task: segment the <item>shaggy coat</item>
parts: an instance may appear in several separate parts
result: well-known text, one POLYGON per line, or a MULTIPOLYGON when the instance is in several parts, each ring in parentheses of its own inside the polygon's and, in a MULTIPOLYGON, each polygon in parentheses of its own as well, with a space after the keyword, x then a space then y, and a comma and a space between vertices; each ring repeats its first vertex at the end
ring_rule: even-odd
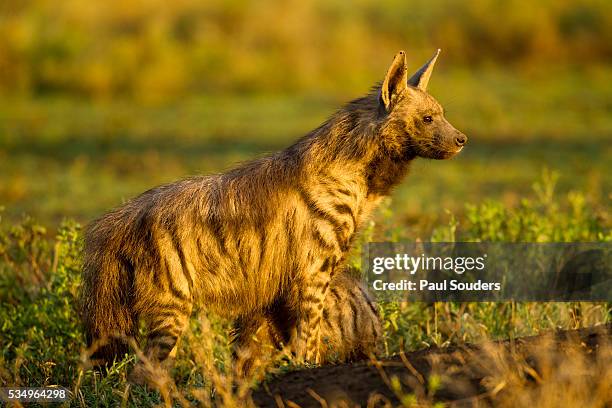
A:
MULTIPOLYGON (((382 328, 377 306, 358 277, 360 271, 345 269, 335 273, 330 282, 328 295, 325 300, 321 325, 321 363, 359 360, 378 353, 382 332, 382 328)), ((243 374, 248 374, 253 365, 257 366, 257 362, 265 362, 284 348, 288 351, 292 351, 292 341, 296 340, 298 317, 287 308, 282 300, 275 303, 258 314, 254 314, 237 319, 235 323, 235 349, 243 374)))
POLYGON ((411 161, 417 157, 440 159, 450 158, 462 149, 467 138, 447 122, 441 106, 425 91, 437 54, 409 79, 404 51, 395 56, 383 82, 368 94, 347 104, 320 126, 283 151, 249 162, 223 174, 194 177, 151 189, 91 223, 86 233, 82 300, 82 315, 88 344, 98 346, 93 358, 108 362, 127 351, 126 343, 119 336, 136 336, 139 318, 148 324, 146 356, 160 363, 172 353, 196 303, 223 316, 236 319, 260 313, 281 299, 290 312, 298 317, 295 349, 299 359, 321 362, 321 324, 324 304, 334 272, 342 262, 360 228, 376 206, 404 177, 411 161))

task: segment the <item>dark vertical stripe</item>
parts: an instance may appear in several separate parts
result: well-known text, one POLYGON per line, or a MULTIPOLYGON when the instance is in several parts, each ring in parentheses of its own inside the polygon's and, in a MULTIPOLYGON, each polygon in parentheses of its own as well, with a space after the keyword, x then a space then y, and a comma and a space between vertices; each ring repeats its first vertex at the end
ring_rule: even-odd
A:
POLYGON ((300 196, 306 205, 309 211, 315 216, 329 223, 332 227, 338 243, 341 247, 344 240, 341 235, 342 227, 341 223, 330 214, 326 212, 319 208, 316 202, 311 198, 303 187, 299 185, 298 190, 300 196))
POLYGON ((349 303, 351 310, 352 314, 353 330, 353 335, 356 336, 358 332, 357 322, 357 318, 358 312, 353 298, 349 298, 349 303))
POLYGON ((373 314, 377 317, 379 317, 379 313, 378 311, 371 300, 369 296, 365 290, 359 285, 357 285, 365 302, 367 303, 371 310, 373 314))
POLYGON ((339 294, 336 288, 332 287, 330 291, 331 291, 332 296, 334 297, 335 301, 336 304, 339 305, 341 304, 341 299, 339 294))
POLYGON ((257 226, 257 231, 259 238, 260 246, 259 250, 258 271, 261 271, 262 267, 262 264, 264 261, 266 253, 268 232, 264 224, 260 223, 257 226))
MULTIPOLYGON (((179 239, 178 233, 175 229, 172 231, 167 231, 170 233, 174 249, 178 255, 181 265, 182 272, 188 283, 189 291, 190 293, 188 294, 190 297, 193 289, 193 281, 187 265, 185 254, 183 248, 179 239)), ((170 290, 177 289, 173 283, 174 277, 171 273, 169 276, 169 285, 172 289, 170 290)), ((178 223, 174 226, 178 228, 178 223)))
POLYGON ((207 219, 207 227, 211 230, 213 239, 216 241, 218 249, 222 256, 228 256, 227 246, 225 232, 221 219, 216 215, 210 215, 207 219))
POLYGON ((340 334, 342 339, 346 338, 345 337, 345 331, 344 322, 341 316, 341 313, 337 313, 336 317, 335 324, 340 330, 340 334))

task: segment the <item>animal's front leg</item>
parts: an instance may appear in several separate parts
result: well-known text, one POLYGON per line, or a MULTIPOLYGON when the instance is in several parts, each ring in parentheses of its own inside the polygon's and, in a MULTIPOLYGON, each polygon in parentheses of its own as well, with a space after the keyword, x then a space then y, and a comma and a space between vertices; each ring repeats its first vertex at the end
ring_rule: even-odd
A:
POLYGON ((321 329, 325 299, 335 267, 335 258, 327 258, 313 267, 306 278, 306 282, 300 297, 300 316, 298 324, 298 341, 296 347, 297 360, 318 363, 321 363, 321 329))

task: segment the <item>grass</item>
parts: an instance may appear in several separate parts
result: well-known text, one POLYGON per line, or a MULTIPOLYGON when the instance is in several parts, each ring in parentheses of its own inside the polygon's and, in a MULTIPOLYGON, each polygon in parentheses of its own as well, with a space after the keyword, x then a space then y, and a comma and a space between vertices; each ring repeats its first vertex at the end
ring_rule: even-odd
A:
MULTIPOLYGON (((370 84, 365 83, 358 93, 332 96, 306 95, 197 96, 166 105, 149 105, 112 101, 94 103, 76 99, 3 100, 0 104, 0 203, 6 207, 5 217, 16 222, 24 214, 32 215, 47 225, 55 228, 65 217, 84 223, 154 185, 175 180, 186 175, 222 171, 241 161, 282 148, 318 125, 344 102, 365 92, 370 84)), ((461 212, 464 202, 478 202, 487 197, 512 205, 518 204, 545 167, 564 175, 559 182, 561 191, 582 190, 592 203, 607 206, 612 185, 608 170, 612 152, 607 140, 612 132, 612 119, 609 115, 612 69, 591 67, 588 71, 565 71, 549 76, 536 73, 511 74, 500 70, 445 71, 442 64, 430 91, 446 106, 448 119, 470 137, 467 148, 458 158, 445 162, 417 160, 409 177, 395 193, 392 210, 396 221, 413 229, 413 235, 426 235, 441 219, 445 209, 461 212)))
MULTIPOLYGON (((177 363, 164 393, 127 384, 126 376, 135 359, 131 356, 118 363, 103 377, 93 374, 81 356, 83 341, 76 302, 80 279, 80 225, 152 186, 191 174, 222 171, 235 163, 285 146, 322 122, 342 102, 359 95, 320 96, 314 91, 309 95, 192 96, 178 103, 156 105, 55 98, 26 100, 5 98, 0 103, 0 204, 4 205, 0 227, 0 385, 38 386, 56 384, 72 389, 71 406, 140 406, 162 403, 165 398, 200 400, 212 405, 248 403, 249 391, 235 392, 227 333, 229 322, 212 316, 193 320, 190 331, 182 343, 177 363)), ((447 108, 449 120, 470 137, 467 148, 458 158, 445 162, 417 160, 408 179, 379 211, 362 236, 361 241, 411 239, 446 241, 478 240, 519 242, 612 241, 610 207, 612 180, 610 173, 612 118, 609 114, 612 68, 591 66, 582 70, 511 73, 499 70, 446 70, 442 64, 430 90, 447 108)), ((575 328, 610 322, 610 305, 597 303, 441 303, 436 305, 396 303, 383 304, 385 355, 395 354, 403 343, 409 350, 536 334, 553 328, 575 328)), ((296 369, 281 361, 280 370, 296 369)), ((357 247, 352 261, 359 259, 357 247)))
MULTIPOLYGON (((61 385, 72 390, 71 406, 143 406, 173 400, 177 403, 199 400, 205 405, 241 405, 249 403, 250 388, 243 384, 236 385, 227 333, 230 323, 214 316, 203 316, 193 320, 190 331, 181 344, 176 366, 171 377, 162 377, 161 392, 127 384, 126 377, 135 357, 129 356, 114 365, 104 377, 92 373, 82 355, 83 337, 79 327, 76 302, 80 279, 80 226, 73 222, 64 222, 53 240, 46 239, 46 229, 29 219, 15 225, 3 223, 0 234, 0 322, 0 378, 2 385, 40 386, 61 385)), ((609 322, 612 310, 609 304, 595 303, 442 303, 431 305, 419 303, 390 303, 381 305, 385 333, 384 337, 385 355, 397 354, 402 344, 410 351, 436 345, 441 346, 536 334, 550 329, 585 327, 609 322)), ((518 206, 510 207, 495 201, 467 207, 465 217, 453 218, 449 224, 434 229, 431 238, 435 240, 462 240, 480 237, 485 240, 508 241, 536 240, 545 241, 561 238, 568 241, 611 241, 612 237, 609 221, 596 209, 586 204, 578 192, 560 198, 553 193, 553 176, 538 183, 533 193, 518 206), (498 222, 490 224, 493 215, 498 222)), ((362 239, 370 239, 373 233, 392 238, 399 236, 396 228, 389 228, 389 211, 382 211, 377 218, 378 224, 369 226, 362 239)), ((284 361, 280 369, 296 369, 284 361)))

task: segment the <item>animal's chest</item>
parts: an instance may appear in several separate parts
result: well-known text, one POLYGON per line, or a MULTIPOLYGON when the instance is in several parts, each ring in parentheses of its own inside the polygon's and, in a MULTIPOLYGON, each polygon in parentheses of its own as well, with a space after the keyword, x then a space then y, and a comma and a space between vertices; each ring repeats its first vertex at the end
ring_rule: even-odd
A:
POLYGON ((352 197, 346 197, 337 195, 319 195, 305 205, 303 211, 306 227, 302 233, 297 239, 300 243, 299 250, 308 252, 308 256, 311 261, 318 259, 327 258, 339 260, 344 258, 346 254, 350 249, 363 224, 367 221, 372 210, 380 199, 358 201, 352 197))

